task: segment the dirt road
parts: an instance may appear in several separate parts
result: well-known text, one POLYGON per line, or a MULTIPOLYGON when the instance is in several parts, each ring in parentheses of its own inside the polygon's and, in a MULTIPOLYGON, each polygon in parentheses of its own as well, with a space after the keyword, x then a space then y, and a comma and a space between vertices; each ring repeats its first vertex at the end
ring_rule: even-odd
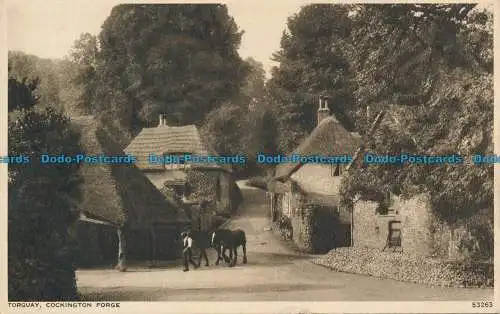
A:
POLYGON ((247 187, 240 181, 244 198, 244 202, 238 216, 234 217, 229 224, 230 228, 241 227, 246 231, 248 244, 248 264, 241 265, 241 254, 238 265, 232 268, 222 265, 214 266, 215 256, 212 251, 209 257, 212 265, 183 273, 181 265, 153 269, 137 268, 121 273, 114 270, 77 270, 77 284, 84 298, 88 300, 157 301, 334 301, 427 301, 468 300, 473 301, 493 299, 493 289, 475 289, 437 288, 389 280, 384 280, 366 276, 334 272, 311 263, 311 256, 298 254, 265 228, 270 225, 265 216, 265 191, 247 187))

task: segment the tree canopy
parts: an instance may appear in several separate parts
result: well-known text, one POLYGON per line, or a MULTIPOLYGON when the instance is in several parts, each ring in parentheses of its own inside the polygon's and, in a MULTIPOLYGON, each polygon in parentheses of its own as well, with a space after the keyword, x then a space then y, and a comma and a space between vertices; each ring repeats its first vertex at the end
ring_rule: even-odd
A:
MULTIPOLYGON (((356 130, 365 136, 367 150, 380 154, 405 152, 422 155, 437 154, 463 154, 466 158, 475 153, 492 153, 493 94, 492 79, 492 15, 486 11, 475 10, 475 4, 430 5, 426 4, 350 5, 313 4, 303 7, 300 12, 289 19, 276 59, 281 65, 274 69, 268 88, 279 113, 280 147, 289 153, 315 125, 314 114, 318 107, 313 98, 321 93, 331 96, 330 109, 349 130, 356 130), (385 118, 388 122, 383 125, 373 134, 365 134, 379 109, 388 112, 385 118), (366 113, 369 105, 372 114, 366 113)), ((380 165, 354 170, 345 180, 342 191, 346 200, 353 200, 355 195, 381 202, 387 190, 395 189, 407 195, 423 192, 430 193, 437 212, 451 221, 455 218, 467 216, 471 209, 492 206, 492 167, 463 164, 454 166, 380 165)))
POLYGON ((225 5, 213 4, 176 5, 121 5, 114 7, 110 15, 106 20, 99 35, 100 49, 97 60, 97 72, 99 83, 97 98, 100 111, 111 112, 118 115, 121 125, 131 130, 150 125, 155 124, 159 113, 165 113, 170 124, 199 124, 208 112, 237 94, 247 72, 246 64, 240 58, 237 51, 242 35, 233 19, 229 15, 225 5))

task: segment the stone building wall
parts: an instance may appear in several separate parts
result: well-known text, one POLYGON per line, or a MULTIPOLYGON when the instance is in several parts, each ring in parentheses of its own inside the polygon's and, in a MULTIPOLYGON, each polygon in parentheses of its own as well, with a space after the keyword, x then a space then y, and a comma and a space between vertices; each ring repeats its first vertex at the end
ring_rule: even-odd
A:
POLYGON ((219 212, 230 213, 231 211, 231 177, 229 173, 223 172, 219 172, 218 176, 219 180, 220 190, 220 197, 218 201, 217 199, 217 207, 219 212))
POLYGON ((440 220, 434 215, 427 195, 421 194, 407 200, 402 200, 394 196, 389 215, 380 215, 376 213, 377 203, 373 202, 357 202, 354 207, 354 224, 353 228, 354 246, 378 249, 382 250, 386 245, 390 221, 401 221, 401 245, 403 252, 412 255, 427 257, 434 257, 457 260, 463 260, 471 258, 487 259, 493 257, 493 232, 487 230, 493 230, 492 218, 487 218, 487 214, 479 213, 466 221, 460 222, 455 225, 451 226, 440 220))
POLYGON ((355 246, 379 249, 383 249, 386 244, 386 242, 388 235, 388 227, 389 221, 401 219, 393 215, 380 216, 376 212, 378 205, 376 202, 366 201, 360 201, 354 204, 353 235, 353 245, 355 246))
POLYGON ((303 207, 291 217, 292 226, 293 230, 293 241, 301 251, 312 253, 314 252, 313 239, 314 229, 313 231, 314 221, 314 213, 311 207, 307 204, 302 204, 303 207))
POLYGON ((382 250, 386 246, 389 233, 389 224, 392 222, 401 222, 401 244, 402 250, 406 253, 424 256, 433 255, 433 249, 431 229, 431 225, 433 217, 430 212, 430 206, 424 196, 419 195, 408 200, 403 201, 395 197, 390 207, 389 213, 385 215, 381 215, 377 213, 378 202, 364 201, 357 202, 354 206, 354 226, 353 228, 354 246, 373 248, 382 250))
POLYGON ((311 253, 325 253, 336 247, 348 246, 350 241, 349 236, 350 230, 350 226, 342 223, 339 218, 337 206, 327 206, 319 204, 307 199, 307 195, 294 198, 294 206, 292 211, 291 220, 293 231, 293 240, 300 250, 311 253))
POLYGON ((413 255, 424 256, 431 256, 435 255, 434 239, 433 238, 432 225, 436 224, 437 220, 432 213, 432 209, 428 197, 422 194, 403 201, 397 198, 396 198, 393 205, 394 209, 400 213, 401 217, 402 239, 402 247, 404 251, 413 255))

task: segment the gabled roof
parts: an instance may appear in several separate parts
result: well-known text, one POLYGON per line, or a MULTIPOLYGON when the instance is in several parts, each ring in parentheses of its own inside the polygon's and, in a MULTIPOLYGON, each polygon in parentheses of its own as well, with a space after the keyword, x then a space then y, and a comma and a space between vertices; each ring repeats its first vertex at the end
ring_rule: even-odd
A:
MULTIPOLYGON (((187 153, 195 155, 205 155, 217 156, 218 154, 205 143, 195 125, 177 126, 172 126, 162 125, 157 127, 145 128, 135 137, 125 150, 126 153, 137 157, 137 165, 140 170, 148 170, 163 169, 162 165, 153 164, 148 161, 149 154, 161 156, 170 154, 187 153)), ((193 164, 193 166, 201 167, 225 169, 230 171, 231 167, 225 167, 221 165, 211 164, 193 164)))
MULTIPOLYGON (((155 223, 166 224, 189 223, 183 211, 178 205, 167 200, 162 194, 134 164, 101 164, 97 165, 83 164, 79 170, 84 180, 82 187, 82 199, 78 206, 80 211, 84 213, 87 217, 102 220, 118 226, 129 225, 133 227, 150 225, 155 223)), ((81 135, 80 143, 85 154, 92 155, 125 156, 123 151, 98 124, 93 116, 82 116, 71 118, 72 125, 81 135)))
MULTIPOLYGON (((320 123, 311 133, 290 155, 295 154, 302 156, 322 155, 323 156, 348 155, 354 154, 356 150, 362 142, 361 136, 356 133, 349 133, 334 116, 328 116, 321 121, 320 123)), ((303 165, 299 163, 281 163, 276 168, 275 178, 281 180, 288 178, 292 174, 300 168, 303 165)))

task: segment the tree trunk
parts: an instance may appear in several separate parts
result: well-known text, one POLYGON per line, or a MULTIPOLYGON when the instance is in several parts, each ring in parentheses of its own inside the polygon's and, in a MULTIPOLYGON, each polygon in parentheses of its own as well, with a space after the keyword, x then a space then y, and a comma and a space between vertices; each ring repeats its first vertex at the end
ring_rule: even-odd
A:
POLYGON ((117 270, 122 271, 122 272, 127 270, 126 261, 126 243, 125 234, 123 228, 119 228, 117 229, 118 241, 118 263, 116 267, 117 270))

